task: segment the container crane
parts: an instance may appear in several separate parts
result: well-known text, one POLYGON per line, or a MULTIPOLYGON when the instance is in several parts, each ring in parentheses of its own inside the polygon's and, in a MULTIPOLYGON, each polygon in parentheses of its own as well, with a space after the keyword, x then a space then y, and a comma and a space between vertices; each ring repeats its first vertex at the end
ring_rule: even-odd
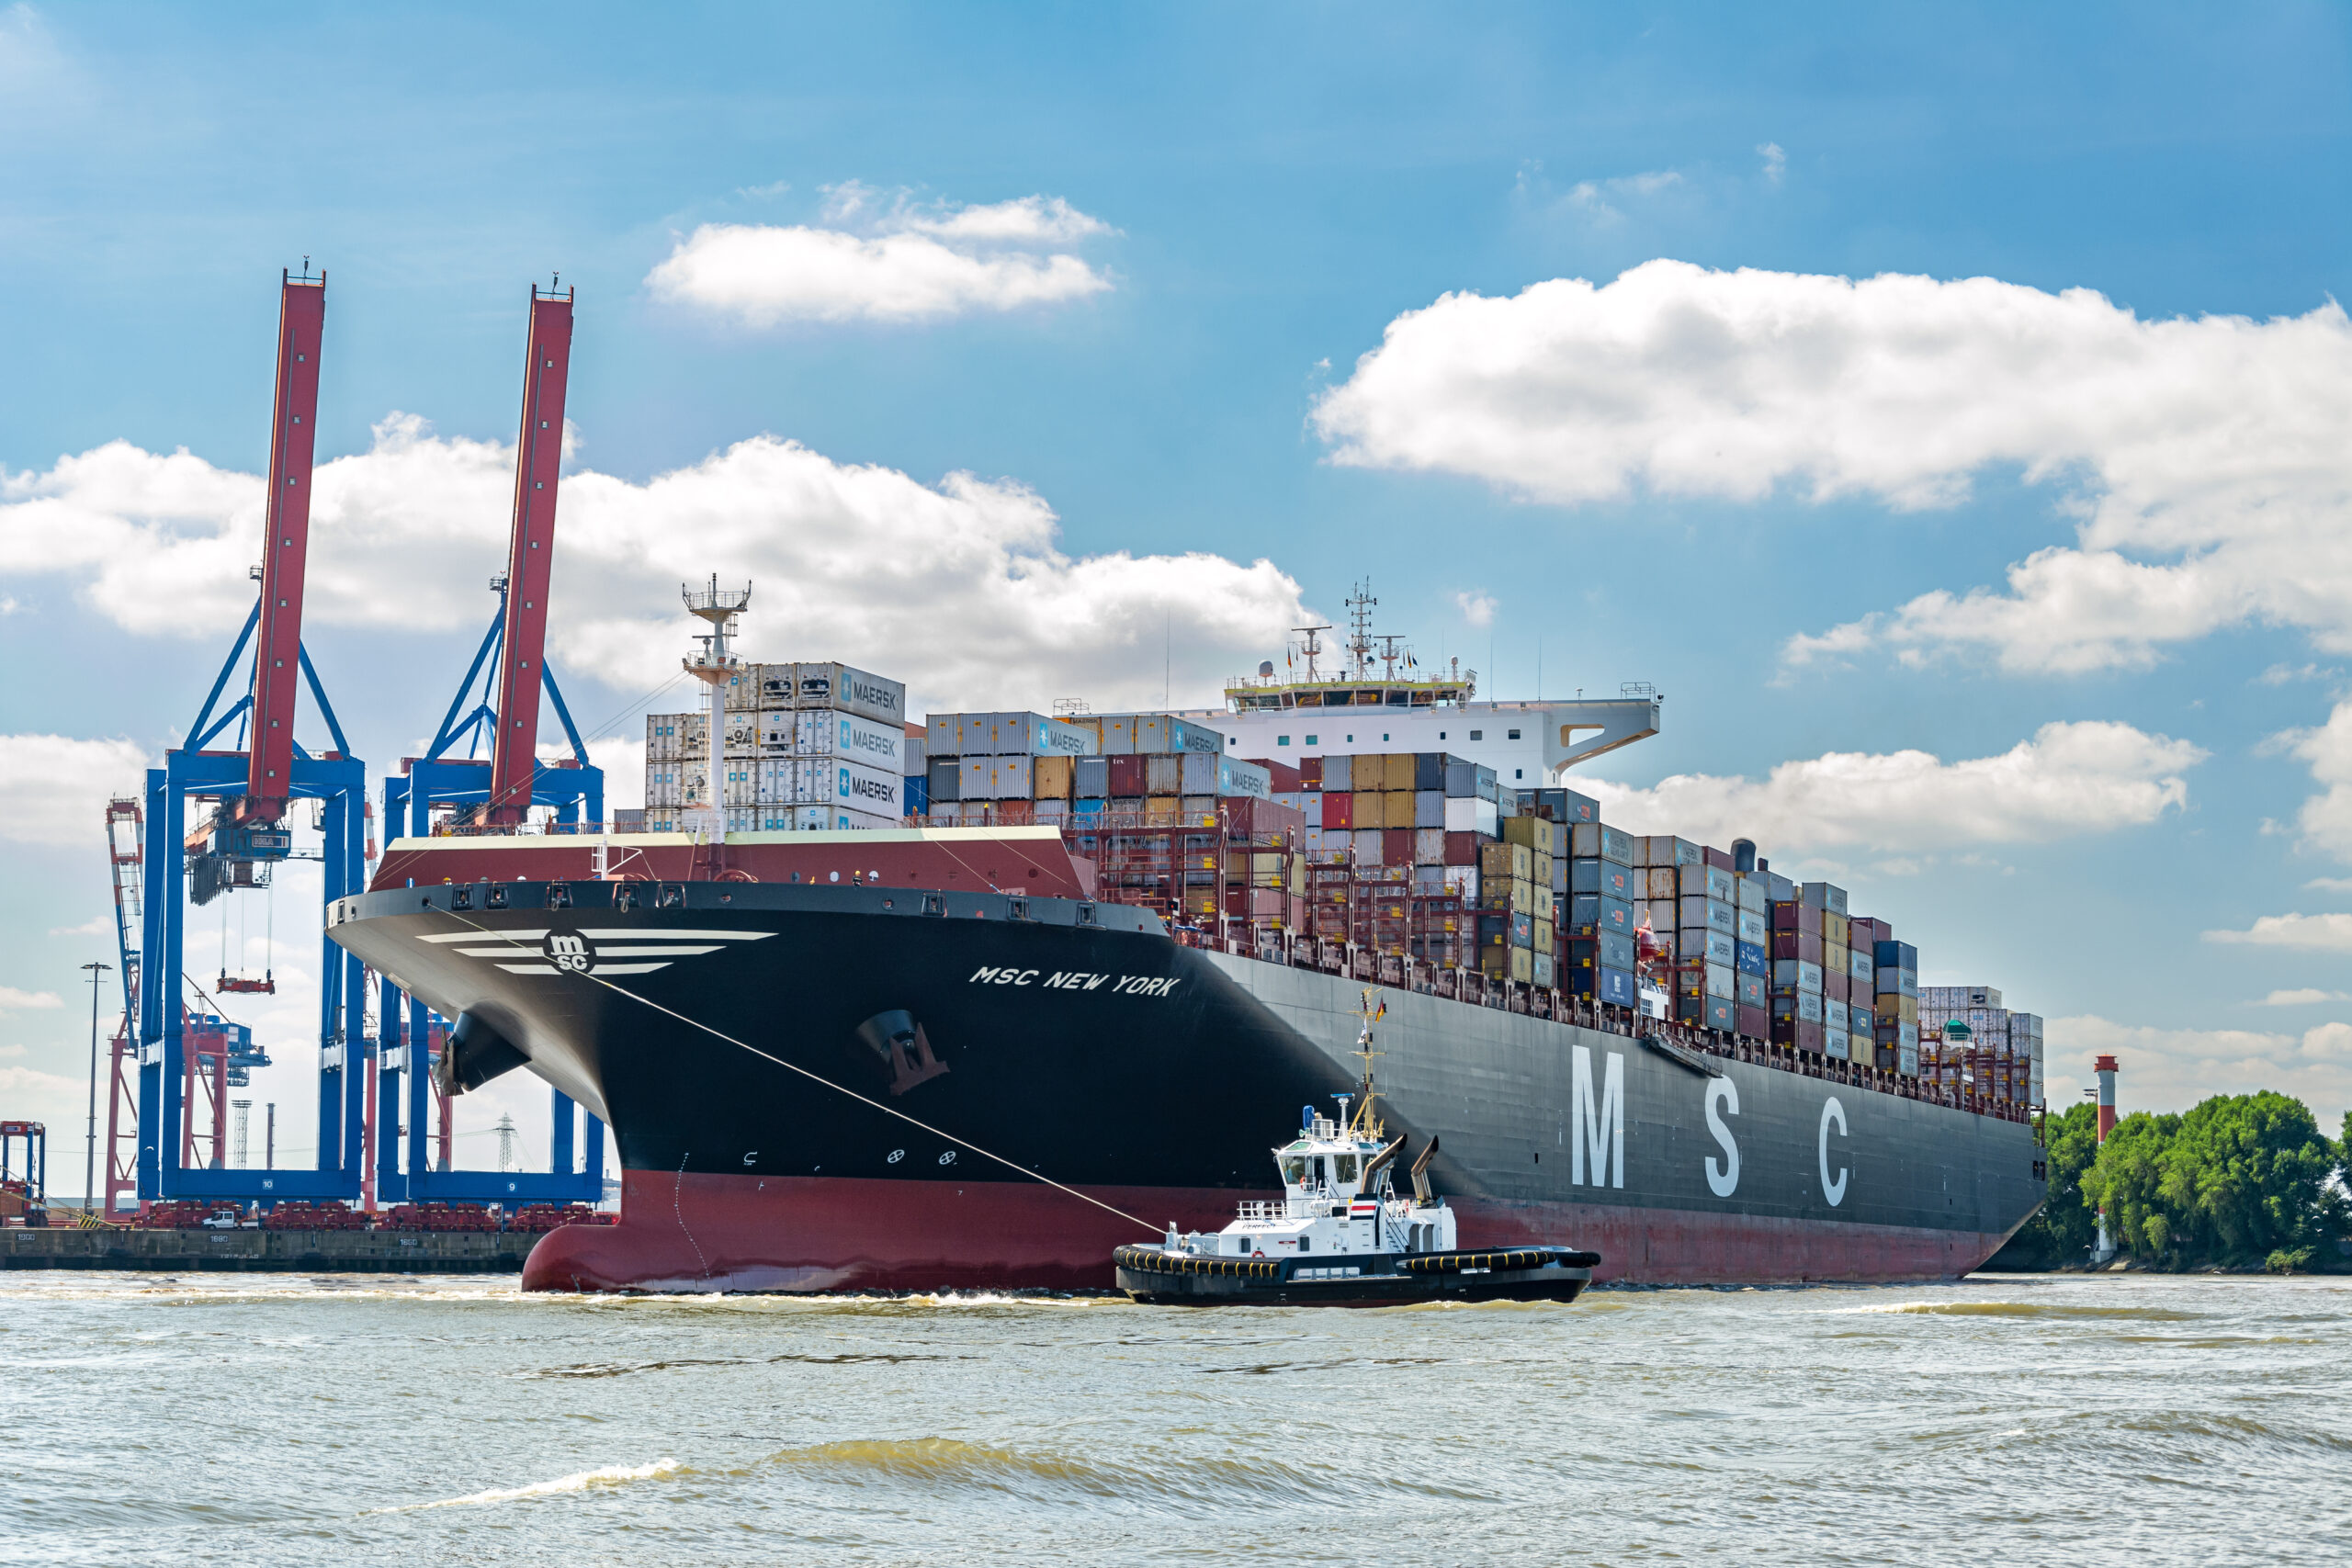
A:
POLYGON ((321 934, 321 1043, 316 1169, 262 1173, 191 1168, 189 1051, 222 1061, 208 1074, 224 1073, 232 1052, 185 1006, 183 960, 187 909, 235 888, 262 886, 293 848, 286 814, 297 798, 319 802, 323 901, 330 903, 361 888, 365 868, 366 767, 353 756, 300 637, 311 494, 325 277, 283 272, 264 547, 256 602, 181 747, 146 774, 137 980, 126 962, 126 1001, 138 1010, 138 1193, 141 1200, 218 1197, 259 1199, 358 1197, 360 1187, 364 1077, 355 1055, 364 1050, 362 966, 321 934), (296 701, 306 685, 333 745, 314 754, 295 739, 296 701), (254 654, 244 694, 214 716, 249 645, 254 654), (209 805, 206 819, 191 832, 184 827, 189 801, 209 805), (207 750, 234 722, 240 727, 235 749, 207 750))
MULTIPOLYGON (((594 766, 544 656, 575 294, 534 287, 530 291, 526 367, 507 570, 491 582, 501 603, 430 748, 383 782, 387 832, 426 836, 441 826, 486 830, 520 829, 534 807, 552 807, 557 829, 600 829, 604 817, 602 772, 594 766), (548 765, 536 757, 543 690, 571 743, 572 756, 548 765), (482 699, 468 709, 477 679, 484 681, 482 699), (491 755, 476 757, 486 730, 491 755), (451 756, 462 741, 467 756, 451 756)), ((550 1173, 449 1169, 449 1097, 456 1086, 435 1079, 452 1027, 386 978, 379 997, 378 1103, 390 1126, 377 1145, 374 1182, 379 1201, 599 1201, 603 1195, 603 1123, 551 1087, 550 1173), (439 1133, 439 1158, 427 1159, 429 1091, 439 1133), (582 1168, 574 1172, 575 1128, 583 1122, 582 1168)))

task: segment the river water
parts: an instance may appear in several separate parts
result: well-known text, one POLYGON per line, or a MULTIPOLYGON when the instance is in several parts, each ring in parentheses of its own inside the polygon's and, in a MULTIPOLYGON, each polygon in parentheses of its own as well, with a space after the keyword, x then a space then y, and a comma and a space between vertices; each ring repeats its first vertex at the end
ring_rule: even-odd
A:
POLYGON ((0 1562, 1650 1562, 1717 1556, 1815 1563, 2344 1562, 2352 1558, 2352 1280, 1986 1277, 1934 1287, 1595 1292, 1573 1305, 1451 1306, 1370 1311, 1148 1309, 1109 1299, 533 1298, 483 1281, 65 1274, 0 1275, 0 1562))

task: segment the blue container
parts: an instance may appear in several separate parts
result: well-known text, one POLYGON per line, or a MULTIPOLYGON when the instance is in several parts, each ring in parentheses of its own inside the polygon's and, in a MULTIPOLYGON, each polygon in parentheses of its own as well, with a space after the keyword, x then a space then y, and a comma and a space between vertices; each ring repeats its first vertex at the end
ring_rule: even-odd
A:
POLYGON ((1682 1021, 1708 1029, 1728 1032, 1736 1028, 1736 1004, 1729 998, 1708 996, 1686 997, 1678 998, 1677 1016, 1682 1021))
POLYGON ((1738 1006, 1761 1008, 1768 1007, 1770 1000, 1770 983, 1767 976, 1741 970, 1734 975, 1735 999, 1738 1006))
POLYGON ((910 816, 923 816, 928 814, 928 780, 925 774, 905 776, 902 786, 902 807, 905 814, 910 816))
POLYGON ((1771 962, 1768 947, 1761 944, 1744 942, 1735 942, 1735 965, 1741 973, 1769 978, 1771 962))
POLYGON ((1706 962, 1735 968, 1737 962, 1737 945, 1728 934, 1713 931, 1697 931, 1685 929, 1678 933, 1677 953, 1679 957, 1702 959, 1706 962))
POLYGON ((1873 945, 1874 965, 1879 968, 1902 969, 1916 972, 1918 966, 1917 950, 1914 944, 1894 941, 1881 941, 1873 945))
POLYGON ((1595 893, 1629 900, 1634 897, 1633 889, 1634 873, 1627 867, 1610 861, 1595 859, 1571 859, 1566 863, 1568 868, 1567 891, 1571 893, 1595 893))
POLYGON ((1630 937, 1634 930, 1631 901, 1600 893, 1571 893, 1569 900, 1568 930, 1571 936, 1589 937, 1611 932, 1630 937))
POLYGON ((1567 942, 1571 965, 1587 969, 1604 967, 1631 971, 1635 964, 1636 944, 1633 936, 1610 931, 1589 937, 1571 937, 1567 942))
POLYGON ((1605 1003, 1631 1008, 1636 1005, 1637 998, 1634 976, 1629 970, 1605 967, 1596 972, 1599 977, 1597 998, 1605 1003))
POLYGON ((1104 798, 1080 798, 1073 803, 1073 815, 1079 818, 1098 817, 1107 810, 1109 802, 1104 798))

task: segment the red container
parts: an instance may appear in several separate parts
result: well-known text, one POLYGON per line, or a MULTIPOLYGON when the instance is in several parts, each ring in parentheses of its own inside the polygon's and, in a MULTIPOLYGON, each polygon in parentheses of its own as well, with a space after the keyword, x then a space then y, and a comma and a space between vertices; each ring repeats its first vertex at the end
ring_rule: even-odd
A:
POLYGON ((1327 791, 1322 795, 1322 827, 1328 830, 1352 830, 1353 797, 1352 793, 1327 791))
POLYGON ((1738 1034, 1750 1039, 1769 1040, 1771 1022, 1767 1007, 1742 1005, 1736 1009, 1736 1027, 1738 1034))
POLYGON ((1826 1000, 1847 1001, 1849 997, 1850 981, 1848 974, 1825 969, 1823 980, 1823 994, 1826 1000))
POLYGON ((1822 1051, 1824 1033, 1822 1023, 1794 1019, 1774 1019, 1771 1023, 1772 1042, 1817 1054, 1822 1051))
POLYGON ((1109 766, 1110 794, 1114 796, 1143 796, 1147 795, 1147 758, 1141 754, 1112 755, 1108 760, 1109 766))
POLYGON ((1872 919, 1857 918, 1849 920, 1849 946, 1867 953, 1872 951, 1877 941, 1892 939, 1885 933, 1884 923, 1872 919))
POLYGON ((1445 849, 1443 863, 1449 866, 1476 866, 1482 836, 1474 831, 1450 831, 1445 834, 1445 849))
POLYGON ((1297 766, 1302 782, 1301 787, 1306 790, 1319 791, 1323 786, 1323 760, 1320 756, 1302 759, 1297 766))
MULTIPOLYGON (((1770 927, 1776 931, 1784 930, 1809 932, 1818 941, 1822 931, 1821 910, 1797 902, 1775 902, 1771 907, 1770 927)), ((1811 961, 1818 962, 1817 953, 1811 961)))
POLYGON ((1772 932, 1771 953, 1774 959, 1801 961, 1817 964, 1822 963, 1823 942, 1819 933, 1794 930, 1775 929, 1772 932))
POLYGON ((1268 758, 1248 760, 1268 770, 1271 780, 1271 788, 1276 793, 1294 793, 1306 789, 1301 768, 1268 758))
POLYGON ((1706 865, 1728 872, 1736 872, 1736 864, 1729 852, 1711 847, 1702 847, 1703 861, 1706 865))
POLYGON ((1383 830, 1382 855, 1384 865, 1410 867, 1415 862, 1415 829, 1410 828, 1399 829, 1389 828, 1383 830))

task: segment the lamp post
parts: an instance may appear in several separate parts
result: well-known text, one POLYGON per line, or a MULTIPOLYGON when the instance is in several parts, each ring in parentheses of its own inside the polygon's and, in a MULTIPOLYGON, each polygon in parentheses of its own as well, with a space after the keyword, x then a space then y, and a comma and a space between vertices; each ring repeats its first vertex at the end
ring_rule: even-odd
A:
POLYGON ((95 1189, 95 1118, 98 1064, 97 1048, 100 980, 103 973, 110 971, 113 966, 94 961, 79 967, 90 973, 93 997, 90 1041, 89 1090, 85 1149, 85 1178, 83 1207, 85 1216, 90 1213, 95 1189))

